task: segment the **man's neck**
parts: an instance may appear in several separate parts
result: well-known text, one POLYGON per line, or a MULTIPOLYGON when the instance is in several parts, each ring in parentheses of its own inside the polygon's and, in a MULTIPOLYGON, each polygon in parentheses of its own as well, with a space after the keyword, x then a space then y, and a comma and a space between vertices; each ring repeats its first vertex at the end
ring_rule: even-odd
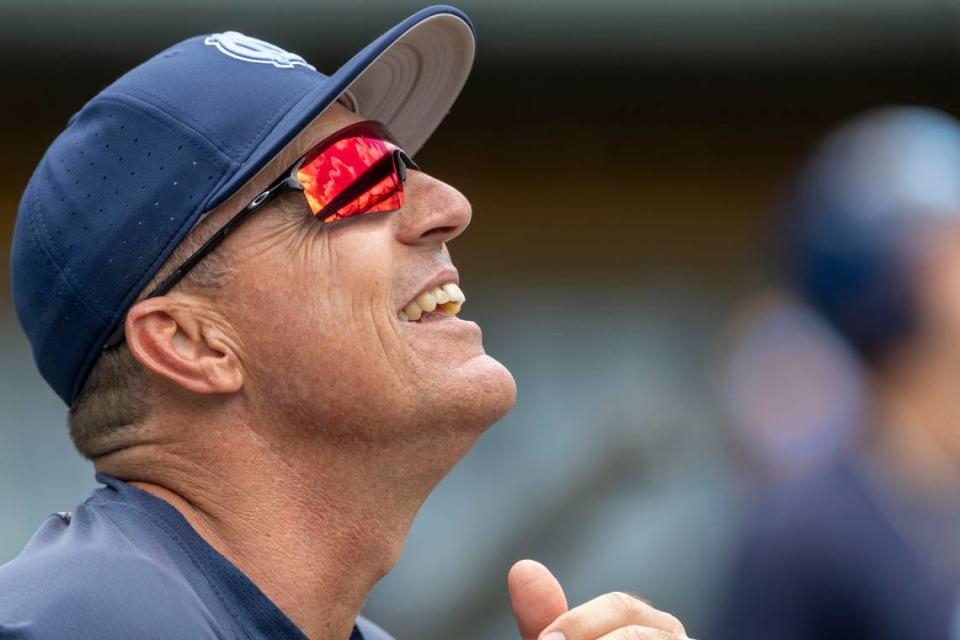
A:
MULTIPOLYGON (((373 586, 391 569, 399 555, 415 513, 431 490, 471 443, 450 443, 447 454, 426 459, 420 451, 405 455, 365 444, 342 443, 300 447, 294 452, 262 439, 250 425, 231 423, 218 426, 205 425, 202 444, 145 443, 97 461, 97 468, 171 503, 207 542, 245 573, 312 640, 346 640, 363 603, 373 586), (441 460, 434 469, 406 467, 400 460, 441 460)), ((157 432, 171 433, 169 427, 157 432)))

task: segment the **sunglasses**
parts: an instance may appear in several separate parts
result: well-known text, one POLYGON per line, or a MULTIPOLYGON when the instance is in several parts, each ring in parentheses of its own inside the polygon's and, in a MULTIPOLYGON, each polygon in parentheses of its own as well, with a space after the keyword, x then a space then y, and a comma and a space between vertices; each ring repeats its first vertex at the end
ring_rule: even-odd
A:
MULTIPOLYGON (((290 191, 301 191, 314 218, 327 223, 367 214, 393 212, 402 208, 404 200, 403 184, 407 177, 407 169, 420 169, 397 144, 384 124, 374 121, 363 121, 339 130, 311 149, 286 172, 215 233, 181 265, 144 297, 149 298, 164 295, 248 217, 280 194, 290 191)), ((122 321, 102 349, 112 349, 125 341, 124 326, 122 321)))

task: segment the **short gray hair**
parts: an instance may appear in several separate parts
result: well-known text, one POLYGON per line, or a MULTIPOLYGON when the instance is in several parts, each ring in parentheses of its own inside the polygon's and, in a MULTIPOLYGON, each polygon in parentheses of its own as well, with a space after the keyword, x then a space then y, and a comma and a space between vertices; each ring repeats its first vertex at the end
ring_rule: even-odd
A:
MULTIPOLYGON (((112 349, 102 352, 92 368, 81 392, 68 414, 69 433, 76 448, 85 458, 92 460, 130 445, 147 418, 150 410, 146 372, 133 356, 125 342, 112 349)), ((218 224, 211 215, 194 227, 175 249, 158 273, 142 291, 138 300, 142 298, 199 248, 214 231, 218 224)), ((182 280, 184 286, 200 289, 214 289, 223 286, 231 271, 228 252, 221 245, 194 267, 182 280)))

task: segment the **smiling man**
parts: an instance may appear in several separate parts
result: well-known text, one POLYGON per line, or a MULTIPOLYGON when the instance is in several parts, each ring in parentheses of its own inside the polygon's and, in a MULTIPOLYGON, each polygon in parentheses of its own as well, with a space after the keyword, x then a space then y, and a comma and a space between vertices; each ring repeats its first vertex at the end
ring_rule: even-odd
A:
MULTIPOLYGON (((15 306, 42 375, 68 406, 70 433, 78 450, 94 463, 102 487, 74 511, 50 517, 18 557, 0 569, 0 638, 388 638, 383 631, 358 616, 367 594, 398 558, 412 519, 427 495, 488 427, 511 409, 516 391, 510 372, 483 351, 479 327, 456 317, 465 298, 446 245, 470 223, 471 209, 463 195, 419 169, 411 158, 451 107, 472 65, 474 34, 466 15, 448 6, 424 9, 381 36, 328 78, 297 55, 234 31, 199 37, 177 44, 129 72, 86 104, 48 150, 23 194, 12 249, 15 306)), ((679 622, 627 595, 609 594, 569 612, 558 582, 540 565, 527 561, 513 567, 509 587, 523 638, 685 638, 679 622)))

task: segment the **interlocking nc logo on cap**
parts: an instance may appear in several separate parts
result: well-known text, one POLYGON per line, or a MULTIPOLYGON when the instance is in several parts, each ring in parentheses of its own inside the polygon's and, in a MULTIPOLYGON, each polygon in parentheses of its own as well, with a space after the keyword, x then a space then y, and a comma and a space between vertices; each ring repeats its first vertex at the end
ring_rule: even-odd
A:
POLYGON ((315 71, 315 67, 306 62, 304 58, 267 42, 233 31, 228 31, 223 33, 213 34, 205 38, 204 45, 214 46, 222 53, 233 58, 248 62, 271 64, 278 68, 290 69, 297 65, 304 66, 315 71))

